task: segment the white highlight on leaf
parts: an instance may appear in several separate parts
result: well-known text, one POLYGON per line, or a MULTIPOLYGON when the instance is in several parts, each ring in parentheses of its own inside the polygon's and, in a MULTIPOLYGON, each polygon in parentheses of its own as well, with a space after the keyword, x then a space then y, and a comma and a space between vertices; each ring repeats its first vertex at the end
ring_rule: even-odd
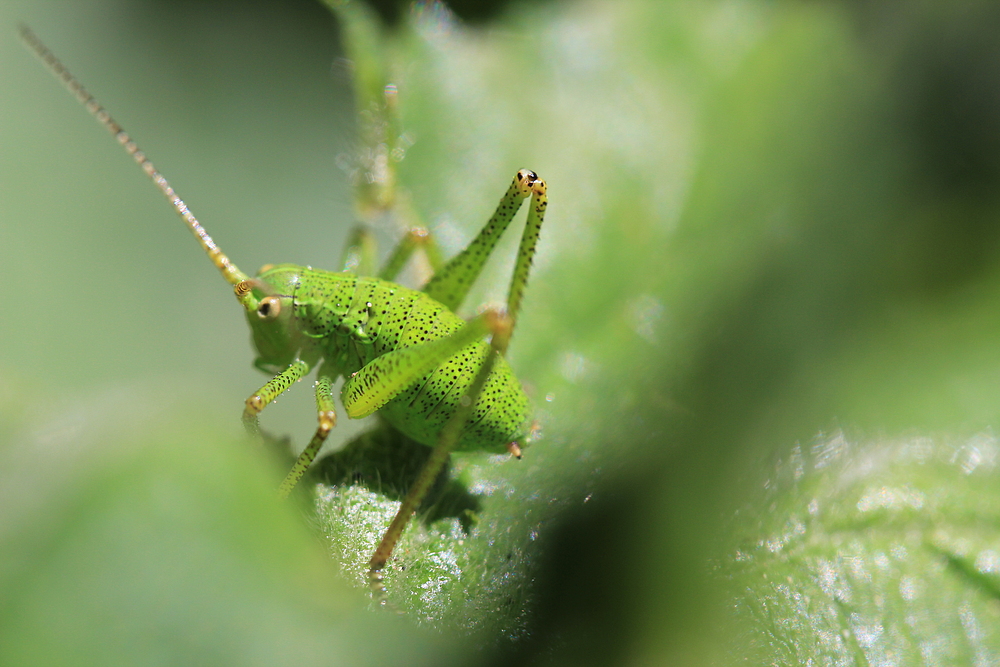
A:
POLYGON ((585 375, 588 369, 588 362, 582 355, 574 353, 568 352, 563 355, 560 364, 560 371, 562 375, 567 381, 575 383, 585 375))
POLYGON ((860 646, 867 649, 872 648, 881 637, 884 631, 883 625, 878 622, 864 623, 859 614, 852 614, 850 618, 851 629, 860 646))
POLYGON ((993 550, 984 550, 978 554, 975 560, 975 567, 978 572, 985 574, 993 574, 1000 573, 1000 554, 993 550))
POLYGON ((918 594, 917 587, 918 583, 917 579, 911 576, 904 576, 900 578, 899 591, 902 598, 907 601, 911 601, 915 600, 918 594))
POLYGON ((865 493, 857 503, 857 509, 862 512, 883 509, 894 511, 905 509, 921 509, 924 505, 924 494, 904 486, 898 488, 882 486, 865 493))
POLYGON ((631 300, 628 306, 628 317, 632 324, 632 328, 638 335, 651 344, 657 343, 656 327, 663 316, 664 308, 661 302, 650 294, 642 294, 631 300))

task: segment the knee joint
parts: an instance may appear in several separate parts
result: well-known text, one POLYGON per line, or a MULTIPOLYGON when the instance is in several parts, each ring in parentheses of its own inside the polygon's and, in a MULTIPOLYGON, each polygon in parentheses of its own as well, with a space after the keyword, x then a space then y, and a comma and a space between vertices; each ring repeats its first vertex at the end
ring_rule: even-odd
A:
POLYGON ((265 406, 265 403, 260 395, 253 395, 246 400, 244 415, 255 415, 260 413, 265 406))

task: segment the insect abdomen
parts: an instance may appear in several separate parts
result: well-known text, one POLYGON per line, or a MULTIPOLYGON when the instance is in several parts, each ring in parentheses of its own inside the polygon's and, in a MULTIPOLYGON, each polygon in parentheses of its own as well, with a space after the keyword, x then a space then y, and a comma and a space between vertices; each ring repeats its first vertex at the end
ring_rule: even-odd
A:
MULTIPOLYGON (((490 347, 485 341, 470 346, 404 391, 382 408, 382 412, 391 424, 416 440, 430 446, 435 444, 442 428, 457 408, 459 400, 466 392, 490 347)), ((455 450, 480 450, 504 452, 511 441, 519 439, 524 435, 529 417, 528 400, 506 361, 502 357, 497 359, 493 369, 477 401, 472 415, 464 428, 455 450)))

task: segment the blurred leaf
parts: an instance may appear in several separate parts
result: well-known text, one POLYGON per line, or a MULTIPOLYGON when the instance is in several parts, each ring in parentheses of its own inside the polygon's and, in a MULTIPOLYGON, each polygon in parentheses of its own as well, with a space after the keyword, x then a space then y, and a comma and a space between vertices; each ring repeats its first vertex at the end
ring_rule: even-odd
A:
POLYGON ((440 640, 423 636, 393 617, 362 615, 363 601, 332 574, 328 562, 289 505, 275 502, 273 488, 279 472, 241 439, 234 442, 189 404, 133 388, 95 393, 52 417, 37 398, 30 400, 22 423, 0 442, 0 541, 5 546, 0 554, 0 663, 25 665, 192 664, 272 665, 292 661, 298 664, 436 664, 449 659, 440 640))
POLYGON ((1000 445, 990 432, 957 442, 925 437, 866 443, 850 442, 841 432, 818 439, 806 448, 796 446, 777 464, 764 484, 764 494, 737 514, 726 539, 735 538, 738 546, 722 564, 719 571, 730 578, 737 617, 756 632, 742 632, 733 645, 750 660, 778 664, 857 664, 991 664, 1000 656, 1000 605, 1000 495, 997 491, 1000 445))

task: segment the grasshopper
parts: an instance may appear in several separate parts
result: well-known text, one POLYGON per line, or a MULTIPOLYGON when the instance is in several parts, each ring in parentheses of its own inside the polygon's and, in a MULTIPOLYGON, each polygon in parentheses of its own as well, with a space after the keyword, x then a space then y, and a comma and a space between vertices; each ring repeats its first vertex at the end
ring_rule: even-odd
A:
POLYGON ((436 246, 426 230, 415 229, 405 236, 377 277, 362 275, 371 270, 366 232, 356 230, 345 253, 345 271, 333 272, 289 264, 266 265, 252 278, 240 270, 222 251, 134 141, 27 26, 20 27, 21 38, 62 83, 117 140, 169 201, 234 292, 245 313, 257 354, 254 366, 274 376, 246 400, 242 421, 248 432, 259 436, 258 415, 295 382, 317 368, 315 392, 319 427, 277 490, 285 498, 309 468, 337 420, 332 387, 339 376, 345 378, 340 397, 348 418, 361 418, 379 411, 390 425, 433 450, 368 563, 373 589, 385 596, 380 575, 408 521, 420 505, 452 451, 508 452, 519 458, 532 424, 528 399, 504 357, 522 301, 547 204, 546 183, 532 171, 519 170, 490 220, 464 250, 444 265, 437 258, 436 246), (526 198, 531 199, 505 309, 490 308, 466 322, 455 314, 503 233, 526 198), (418 292, 392 282, 412 254, 422 246, 436 273, 418 292))

